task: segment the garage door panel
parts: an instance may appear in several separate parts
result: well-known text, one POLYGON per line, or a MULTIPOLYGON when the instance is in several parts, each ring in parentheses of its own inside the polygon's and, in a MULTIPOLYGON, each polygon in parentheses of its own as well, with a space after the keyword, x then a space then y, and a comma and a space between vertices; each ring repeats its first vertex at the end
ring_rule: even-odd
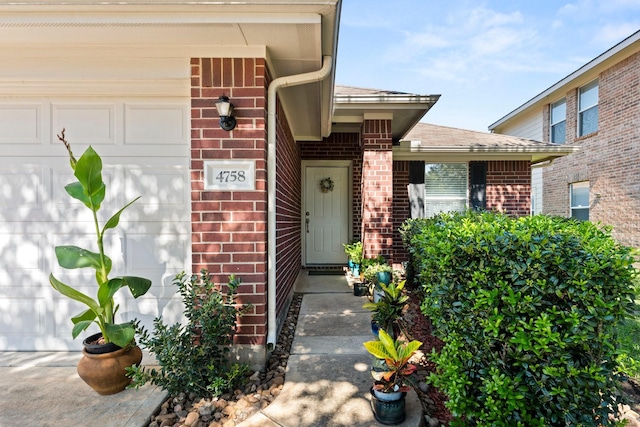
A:
MULTIPOLYGON (((150 330, 153 330, 153 320, 161 314, 164 323, 171 325, 177 323, 183 323, 186 319, 184 315, 184 306, 179 296, 157 298, 145 296, 135 300, 135 307, 132 307, 132 311, 125 314, 140 321, 140 323, 150 330)), ((175 286, 173 288, 177 289, 175 286)))
POLYGON ((2 259, 0 266, 0 288, 11 288, 16 286, 25 287, 37 287, 41 286, 37 282, 38 274, 46 267, 45 258, 46 251, 45 242, 45 238, 42 234, 18 233, 0 233, 0 259, 2 259))
POLYGON ((132 200, 136 197, 142 195, 140 199, 128 209, 141 214, 141 219, 156 219, 187 220, 185 206, 189 206, 190 200, 189 184, 187 178, 187 168, 183 166, 154 166, 152 167, 129 167, 124 170, 124 192, 127 200, 132 200))
POLYGON ((43 103, 37 104, 0 104, 0 144, 43 144, 43 134, 42 129, 43 123, 42 119, 43 115, 43 103))
POLYGON ((147 104, 132 104, 128 103, 124 105, 125 111, 126 132, 125 134, 124 143, 129 145, 140 144, 150 145, 159 144, 184 144, 188 143, 190 129, 189 114, 189 109, 183 105, 167 104, 169 105, 147 104))
POLYGON ((48 169, 41 165, 27 165, 18 167, 0 166, 0 220, 9 221, 20 221, 27 217, 32 218, 34 214, 41 218, 44 213, 44 205, 46 198, 47 174, 48 169))
POLYGON ((52 106, 52 136, 54 136, 64 128, 68 130, 69 142, 75 141, 80 142, 86 145, 115 145, 116 141, 116 104, 58 104, 54 103, 52 106))
POLYGON ((0 298, 0 336, 6 336, 15 339, 33 338, 45 336, 46 330, 46 321, 47 301, 43 298, 26 296, 22 297, 5 296, 0 298))
MULTIPOLYGON (((100 145, 96 149, 103 159, 103 178, 108 188, 100 215, 101 225, 126 203, 138 196, 143 196, 122 214, 118 229, 108 231, 105 237, 105 251, 113 262, 111 276, 132 275, 150 278, 153 283, 149 293, 135 300, 126 292, 120 292, 115 299, 120 305, 117 321, 139 319, 150 328, 154 317, 161 315, 170 323, 183 320, 183 306, 172 282, 175 275, 191 265, 190 242, 189 101, 157 98, 121 99, 93 97, 78 101, 71 98, 0 101, 0 138, 9 134, 11 141, 1 140, 0 161, 0 350, 78 350, 82 342, 71 338, 72 323, 69 318, 87 309, 84 305, 62 296, 49 285, 48 275, 52 272, 57 278, 91 297, 96 298, 95 273, 93 269, 65 270, 57 264, 54 246, 75 245, 97 252, 96 239, 91 213, 82 203, 71 198, 63 187, 75 181, 65 149, 55 136, 63 128, 77 158, 89 144, 100 145)), ((97 332, 97 326, 92 326, 83 336, 97 332)))

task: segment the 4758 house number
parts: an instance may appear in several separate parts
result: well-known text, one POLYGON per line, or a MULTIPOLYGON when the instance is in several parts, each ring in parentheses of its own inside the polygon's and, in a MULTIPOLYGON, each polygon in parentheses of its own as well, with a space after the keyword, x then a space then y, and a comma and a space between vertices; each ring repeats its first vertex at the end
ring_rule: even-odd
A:
POLYGON ((255 190, 255 162, 248 160, 216 160, 212 161, 205 161, 204 165, 205 179, 205 190, 255 190))

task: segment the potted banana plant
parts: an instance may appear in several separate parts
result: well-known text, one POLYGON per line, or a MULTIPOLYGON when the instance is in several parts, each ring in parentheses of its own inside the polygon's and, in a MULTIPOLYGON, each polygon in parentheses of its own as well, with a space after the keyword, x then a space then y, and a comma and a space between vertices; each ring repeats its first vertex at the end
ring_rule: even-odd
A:
POLYGON ((127 288, 134 298, 144 295, 151 286, 151 281, 142 277, 125 276, 109 278, 113 261, 105 253, 103 242, 106 232, 118 226, 122 212, 139 198, 134 199, 116 212, 102 225, 98 222, 98 214, 106 193, 106 186, 102 178, 102 159, 90 145, 79 159, 75 158, 66 140, 64 128, 58 138, 65 146, 69 155, 70 165, 78 181, 65 185, 66 192, 73 198, 83 203, 91 212, 96 234, 96 247, 91 250, 72 245, 55 247, 55 254, 59 265, 66 269, 90 268, 95 270, 96 297, 92 297, 60 281, 51 272, 49 279, 51 286, 63 295, 87 306, 88 308, 70 319, 73 324, 72 335, 74 339, 94 323, 98 326, 100 332, 84 339, 83 357, 78 364, 78 375, 100 394, 112 394, 122 391, 131 381, 125 374, 125 367, 140 363, 143 355, 134 340, 135 328, 132 322, 116 323, 116 316, 119 306, 115 304, 114 296, 120 289, 127 288), (104 371, 104 367, 110 367, 109 371, 104 371))
POLYGON ((364 345, 367 350, 375 359, 371 372, 375 382, 371 390, 371 406, 376 420, 381 423, 391 425, 402 423, 406 417, 405 404, 406 392, 411 391, 410 378, 417 368, 410 360, 423 343, 414 339, 408 342, 401 340, 394 339, 382 329, 379 330, 378 340, 365 342, 364 345))

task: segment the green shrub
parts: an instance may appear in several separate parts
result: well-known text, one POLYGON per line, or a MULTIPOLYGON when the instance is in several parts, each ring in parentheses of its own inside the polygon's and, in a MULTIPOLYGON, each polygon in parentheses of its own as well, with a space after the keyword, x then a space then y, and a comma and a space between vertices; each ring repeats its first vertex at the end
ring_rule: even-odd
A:
POLYGON ((638 286, 636 285, 635 315, 622 321, 619 328, 620 343, 618 351, 617 361, 619 365, 620 372, 625 376, 633 378, 638 382, 640 379, 640 308, 637 297, 638 293, 638 286))
POLYGON ((413 218, 405 221, 400 228, 399 232, 408 255, 408 260, 405 269, 406 285, 407 289, 415 290, 419 290, 420 286, 418 280, 415 270, 416 258, 413 254, 414 248, 411 243, 413 238, 421 233, 425 226, 429 223, 430 219, 422 218, 413 218))
POLYGON ((176 276, 174 283, 178 288, 185 307, 185 315, 188 322, 185 326, 178 323, 171 326, 164 325, 161 317, 154 319, 154 329, 153 334, 137 323, 140 344, 154 354, 161 369, 138 367, 127 368, 128 374, 132 379, 131 387, 137 388, 148 382, 161 387, 173 396, 182 392, 193 393, 201 397, 217 396, 232 391, 243 382, 248 371, 247 365, 229 362, 229 353, 236 327, 236 319, 248 309, 248 305, 238 307, 235 302, 235 294, 240 281, 231 275, 225 294, 211 282, 207 270, 202 270, 200 276, 194 274, 189 280, 184 272, 176 276))
POLYGON ((464 214, 442 214, 420 223, 420 232, 414 232, 410 242, 416 276, 424 290, 423 313, 431 318, 436 334, 446 343, 440 354, 433 353, 432 357, 438 368, 430 380, 450 398, 447 405, 456 418, 454 425, 529 426, 602 426, 615 424, 607 414, 617 415, 619 398, 619 373, 616 360, 617 332, 620 322, 629 316, 633 308, 633 281, 636 275, 630 249, 619 245, 612 239, 608 228, 568 219, 537 216, 514 219, 500 214, 468 212, 464 214))

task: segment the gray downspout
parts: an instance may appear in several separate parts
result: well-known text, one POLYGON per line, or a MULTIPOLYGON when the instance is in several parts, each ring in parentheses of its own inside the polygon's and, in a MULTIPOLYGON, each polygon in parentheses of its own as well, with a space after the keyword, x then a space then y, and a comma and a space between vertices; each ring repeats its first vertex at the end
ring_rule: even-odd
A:
POLYGON ((277 339, 276 302, 276 262, 275 258, 276 250, 276 101, 277 91, 282 87, 294 86, 322 81, 329 75, 332 67, 332 56, 324 56, 322 67, 317 71, 282 77, 274 79, 269 86, 268 91, 267 153, 267 159, 268 209, 268 227, 267 234, 268 244, 267 248, 268 262, 267 290, 268 318, 267 350, 274 349, 277 339))

